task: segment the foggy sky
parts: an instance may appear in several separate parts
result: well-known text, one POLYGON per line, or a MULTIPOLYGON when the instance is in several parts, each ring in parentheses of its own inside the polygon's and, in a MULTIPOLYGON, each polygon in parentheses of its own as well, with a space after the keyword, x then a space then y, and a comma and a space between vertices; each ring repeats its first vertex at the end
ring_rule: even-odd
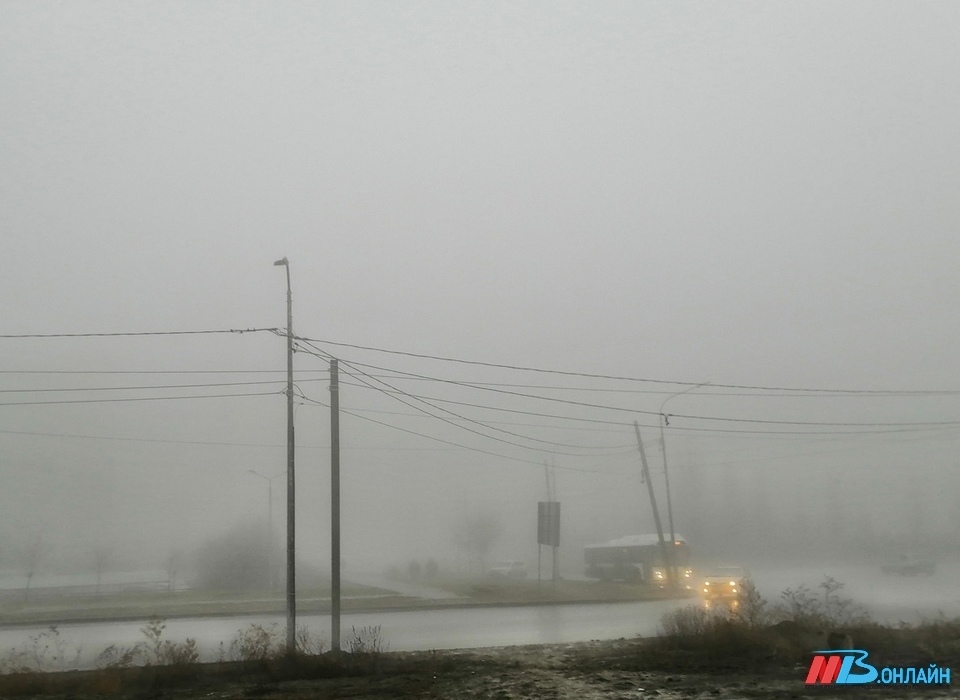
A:
MULTIPOLYGON (((672 419, 667 435, 680 531, 691 515, 743 508, 738 496, 766 504, 753 523, 796 524, 806 503, 816 519, 845 503, 856 515, 847 528, 874 527, 903 538, 960 528, 957 425, 920 430, 908 423, 960 421, 958 395, 843 395, 738 389, 725 386, 910 392, 959 391, 960 125, 960 8, 953 2, 525 3, 462 2, 68 3, 0 1, 0 298, 3 335, 285 328, 285 279, 273 260, 290 258, 296 334, 312 338, 484 362, 678 382, 647 384, 533 374, 320 345, 339 358, 454 380, 578 387, 523 391, 656 413, 666 398, 702 381, 712 384, 671 400, 665 412, 726 420, 672 419), (899 432, 844 434, 843 423, 897 424, 899 432), (833 483, 834 506, 818 501, 815 483, 833 483), (777 428, 757 419, 821 424, 777 428)), ((168 394, 170 390, 16 393, 11 390, 268 381, 264 386, 177 390, 181 395, 273 391, 272 396, 0 407, 0 535, 9 544, 44 532, 64 558, 104 540, 131 551, 188 547, 246 517, 266 518, 266 484, 247 470, 270 476, 285 468, 284 340, 267 332, 239 335, 0 339, 0 403, 168 394), (50 374, 51 371, 243 371, 257 374, 50 374)), ((622 423, 616 427, 447 405, 450 410, 541 441, 522 449, 456 428, 344 377, 343 407, 388 424, 455 443, 438 442, 351 416, 342 419, 346 560, 450 554, 449 523, 470 509, 496 511, 508 528, 497 554, 529 558, 535 501, 545 499, 543 461, 554 464, 573 559, 582 543, 651 528, 631 422, 640 420, 654 467, 660 461, 656 415, 597 410, 427 382, 387 379, 410 394, 622 423)), ((306 402, 297 408, 300 523, 319 558, 327 544, 327 409, 306 402)), ((324 360, 297 352, 298 387, 312 399, 328 401, 324 360)))

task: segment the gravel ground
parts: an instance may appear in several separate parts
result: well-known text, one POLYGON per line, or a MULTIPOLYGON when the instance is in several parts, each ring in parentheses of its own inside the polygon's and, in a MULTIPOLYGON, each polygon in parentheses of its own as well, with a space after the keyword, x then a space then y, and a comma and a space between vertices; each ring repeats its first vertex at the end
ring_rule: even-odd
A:
MULTIPOLYGON (((346 677, 282 680, 269 672, 238 681, 198 679, 185 686, 137 693, 133 697, 206 699, 283 698, 351 698, 355 700, 379 700, 389 698, 475 698, 496 700, 531 699, 581 699, 586 700, 644 698, 663 700, 698 698, 729 700, 737 698, 819 698, 826 697, 904 699, 960 697, 960 686, 934 686, 808 687, 803 683, 807 668, 801 664, 748 671, 694 672, 643 670, 644 640, 623 640, 567 645, 526 646, 432 652, 390 653, 359 660, 366 674, 346 677)), ((670 657, 660 657, 656 663, 661 666, 670 657)))

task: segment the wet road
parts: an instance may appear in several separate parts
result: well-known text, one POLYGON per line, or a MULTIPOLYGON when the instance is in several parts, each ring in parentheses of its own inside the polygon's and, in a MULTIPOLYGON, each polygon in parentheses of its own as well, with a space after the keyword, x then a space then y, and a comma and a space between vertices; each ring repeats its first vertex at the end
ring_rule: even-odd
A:
MULTIPOLYGON (((524 644, 558 643, 655 635, 660 617, 666 612, 689 602, 689 600, 600 604, 552 605, 505 607, 480 607, 343 614, 342 620, 342 646, 346 649, 353 630, 379 625, 385 650, 395 651, 462 648, 524 644)), ((279 640, 284 638, 285 619, 277 616, 190 618, 168 620, 163 638, 178 642, 195 638, 205 660, 217 660, 222 642, 226 652, 239 631, 255 624, 274 626, 279 640)), ((130 646, 145 639, 141 632, 144 623, 119 622, 109 623, 60 625, 58 630, 71 660, 79 650, 77 665, 84 667, 93 665, 98 654, 110 645, 130 646)), ((46 628, 0 629, 0 651, 30 646, 30 640, 46 628)), ((297 620, 329 644, 330 615, 306 615, 297 620)))
MULTIPOLYGON (((384 647, 396 651, 571 642, 655 635, 660 618, 666 611, 689 604, 689 600, 621 603, 554 605, 506 607, 455 607, 442 609, 343 614, 342 623, 344 649, 352 635, 352 628, 380 626, 384 647)), ((948 617, 960 616, 960 564, 940 565, 935 575, 910 577, 882 575, 877 568, 834 566, 754 570, 752 574, 762 595, 773 605, 780 602, 780 592, 804 584, 815 594, 823 595, 819 585, 828 575, 845 584, 839 593, 866 606, 876 620, 889 623, 904 621, 914 623, 943 614, 948 617)), ((284 639, 284 618, 279 616, 238 616, 232 617, 169 619, 164 638, 180 643, 189 637, 196 639, 206 661, 219 657, 221 641, 226 652, 239 631, 255 624, 274 626, 278 639, 284 639)), ((91 666, 100 652, 110 645, 129 646, 145 640, 141 632, 142 622, 95 623, 59 626, 68 660, 79 652, 78 665, 91 666)), ((0 628, 0 660, 13 649, 29 648, 31 639, 47 628, 0 628)), ((329 642, 331 621, 328 615, 306 615, 298 618, 312 633, 329 642)))

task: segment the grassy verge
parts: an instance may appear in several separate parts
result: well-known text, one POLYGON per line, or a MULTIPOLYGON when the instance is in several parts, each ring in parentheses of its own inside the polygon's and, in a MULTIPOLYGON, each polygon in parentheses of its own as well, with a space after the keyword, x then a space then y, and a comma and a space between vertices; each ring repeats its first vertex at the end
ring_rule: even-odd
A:
POLYGON ((455 578, 436 579, 431 585, 459 596, 463 601, 482 604, 533 604, 557 602, 573 603, 594 602, 620 602, 667 599, 695 594, 686 592, 678 594, 662 589, 645 585, 614 582, 571 580, 560 580, 555 584, 551 581, 497 579, 455 578))
MULTIPOLYGON (((203 591, 187 591, 120 594, 114 595, 35 599, 31 601, 11 600, 0 602, 0 623, 8 625, 59 624, 70 622, 124 620, 142 620, 152 616, 168 618, 243 615, 283 614, 286 600, 281 593, 258 592, 203 591)), ((641 585, 594 581, 572 581, 544 582, 455 578, 446 578, 429 582, 430 587, 455 594, 457 598, 440 600, 402 595, 387 589, 351 584, 344 586, 342 608, 345 612, 378 611, 471 605, 523 605, 594 602, 619 602, 666 599, 677 596, 667 591, 641 585)), ((317 588, 298 592, 298 609, 305 614, 327 613, 330 609, 330 589, 317 588)))
POLYGON ((678 609, 666 614, 661 620, 661 636, 644 642, 643 653, 635 655, 630 663, 637 668, 694 672, 721 673, 809 666, 814 651, 829 649, 860 649, 868 651, 872 665, 887 667, 924 667, 931 665, 947 668, 960 666, 960 619, 937 618, 915 625, 888 626, 873 622, 863 607, 838 593, 843 585, 827 576, 818 594, 804 587, 784 591, 778 604, 769 605, 748 582, 742 586, 744 593, 734 608, 716 607, 708 609, 701 604, 678 609))
MULTIPOLYGON (((171 617, 240 615, 247 614, 282 614, 286 601, 281 593, 189 590, 169 592, 164 591, 106 595, 102 596, 52 597, 24 601, 19 599, 0 602, 0 623, 10 625, 43 624, 76 621, 145 619, 152 616, 171 617)), ((399 602, 400 597, 387 590, 352 584, 344 587, 345 609, 360 609, 399 602)), ((329 589, 313 589, 298 592, 298 603, 304 612, 321 612, 329 609, 329 589)))

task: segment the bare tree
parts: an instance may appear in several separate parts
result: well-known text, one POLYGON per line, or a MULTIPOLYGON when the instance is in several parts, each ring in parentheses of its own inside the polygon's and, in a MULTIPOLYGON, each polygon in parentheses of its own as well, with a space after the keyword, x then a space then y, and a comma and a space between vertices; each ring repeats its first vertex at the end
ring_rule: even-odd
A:
POLYGON ((52 547, 41 534, 36 534, 27 544, 23 546, 20 553, 22 565, 26 576, 26 585, 24 595, 25 600, 29 600, 32 581, 43 561, 52 549, 52 547))
POLYGON ((182 561, 182 552, 179 550, 171 550, 164 562, 168 580, 168 591, 172 591, 176 589, 176 577, 182 561))
POLYGON ((94 547, 93 552, 97 577, 96 582, 96 594, 99 596, 101 592, 102 575, 113 555, 114 549, 111 545, 99 544, 94 547))

